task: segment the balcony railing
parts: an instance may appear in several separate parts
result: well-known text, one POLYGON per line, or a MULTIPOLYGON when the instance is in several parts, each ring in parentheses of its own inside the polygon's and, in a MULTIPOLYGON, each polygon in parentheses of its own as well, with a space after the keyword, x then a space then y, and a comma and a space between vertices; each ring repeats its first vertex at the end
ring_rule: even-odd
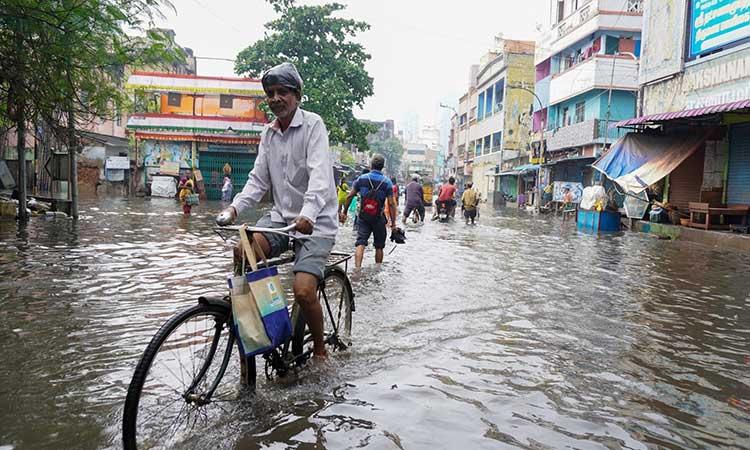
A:
MULTIPOLYGON (((594 144, 602 144, 606 141, 609 145, 626 134, 628 130, 613 128, 609 128, 605 120, 595 119, 586 121, 559 128, 545 132, 545 136, 547 141, 547 148, 552 151, 594 144)), ((615 121, 610 120, 609 125, 615 123, 615 121)))
POLYGON ((608 125, 607 120, 596 120, 596 133, 595 137, 597 143, 603 143, 606 135, 607 143, 612 143, 625 135, 630 130, 618 128, 611 128, 609 127, 617 121, 610 120, 608 125))

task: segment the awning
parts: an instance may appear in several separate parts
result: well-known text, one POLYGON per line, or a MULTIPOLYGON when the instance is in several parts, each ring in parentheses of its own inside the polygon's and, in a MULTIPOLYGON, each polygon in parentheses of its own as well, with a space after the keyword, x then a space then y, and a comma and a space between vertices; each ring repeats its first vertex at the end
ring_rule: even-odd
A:
POLYGON ((557 160, 547 162, 541 165, 547 167, 552 166, 558 164, 570 163, 581 162, 587 160, 593 162, 598 158, 591 156, 576 156, 574 157, 557 160))
POLYGON ((82 139, 87 142, 94 142, 110 147, 128 147, 129 143, 127 138, 120 137, 91 132, 85 131, 79 131, 78 133, 82 139))
POLYGON ((708 137, 709 131, 698 133, 687 133, 663 135, 653 135, 641 133, 629 133, 617 141, 608 152, 600 157, 592 166, 617 183, 627 192, 638 194, 670 173, 698 149, 708 137))
POLYGON ((624 127, 643 124, 663 122, 681 118, 688 118, 708 115, 712 114, 739 110, 744 109, 750 109, 750 99, 723 104, 674 112, 663 113, 650 115, 624 120, 613 124, 610 128, 624 127))
POLYGON ((540 165, 526 164, 524 165, 518 166, 512 169, 495 174, 495 176, 503 176, 522 175, 529 172, 533 172, 538 171, 540 165))

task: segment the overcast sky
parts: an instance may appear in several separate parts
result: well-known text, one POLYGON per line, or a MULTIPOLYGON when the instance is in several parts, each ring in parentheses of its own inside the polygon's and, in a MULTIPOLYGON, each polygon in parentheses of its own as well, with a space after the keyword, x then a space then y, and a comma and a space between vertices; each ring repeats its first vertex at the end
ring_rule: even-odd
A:
MULTIPOLYGON (((449 2, 430 0, 338 0, 347 6, 343 15, 370 23, 371 28, 357 39, 373 57, 366 68, 374 79, 374 95, 367 99, 364 110, 354 113, 360 118, 379 120, 391 118, 401 123, 418 116, 421 124, 433 124, 440 120, 440 101, 457 104, 459 95, 467 89, 469 65, 477 63, 480 57, 489 50, 496 34, 501 33, 507 38, 534 40, 538 34, 535 26, 547 22, 548 0, 464 0, 449 2)), ((163 25, 175 30, 178 44, 193 49, 197 57, 216 57, 234 59, 238 52, 263 36, 264 24, 276 16, 272 9, 264 0, 173 0, 177 13, 168 13, 163 25)), ((233 63, 198 59, 198 74, 233 76, 233 63)), ((305 0, 306 4, 324 2, 305 0)))

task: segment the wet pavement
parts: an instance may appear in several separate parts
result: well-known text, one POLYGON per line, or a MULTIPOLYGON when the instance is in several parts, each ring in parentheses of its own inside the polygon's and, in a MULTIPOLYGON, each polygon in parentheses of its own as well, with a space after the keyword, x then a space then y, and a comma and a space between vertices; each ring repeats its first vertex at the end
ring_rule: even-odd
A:
MULTIPOLYGON (((260 381, 257 396, 232 404, 228 413, 185 439, 180 448, 485 448, 678 449, 750 448, 750 255, 632 233, 598 236, 581 233, 556 219, 502 211, 492 214, 485 211, 477 226, 432 223, 407 229, 408 243, 393 250, 381 267, 375 267, 369 252, 362 273, 352 275, 357 302, 353 331, 355 343, 348 355, 334 358, 330 367, 302 373, 299 378, 286 383, 260 381)), ((121 404, 138 358, 158 326, 178 309, 193 304, 198 294, 222 293, 231 263, 229 250, 211 228, 219 203, 199 205, 191 218, 183 217, 176 202, 162 199, 83 200, 81 221, 35 219, 21 232, 13 223, 0 223, 0 449, 119 448, 121 404)), ((354 238, 349 227, 341 230, 337 248, 350 249, 354 238)))

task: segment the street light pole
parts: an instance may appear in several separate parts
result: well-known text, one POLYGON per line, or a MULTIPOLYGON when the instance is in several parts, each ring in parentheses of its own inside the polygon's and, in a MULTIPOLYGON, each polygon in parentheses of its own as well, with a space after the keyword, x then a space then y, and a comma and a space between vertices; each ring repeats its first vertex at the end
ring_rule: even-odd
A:
MULTIPOLYGON (((466 130, 464 152, 464 172, 468 163, 469 139, 469 132, 468 109, 470 95, 467 92, 467 119, 465 124, 466 130)), ((457 110, 451 106, 440 103, 440 107, 452 110, 457 117, 458 125, 459 130, 460 128, 460 120, 461 116, 457 110)), ((458 154, 456 155, 454 161, 456 176, 457 174, 458 154)), ((466 176, 464 173, 464 183, 466 176)))

